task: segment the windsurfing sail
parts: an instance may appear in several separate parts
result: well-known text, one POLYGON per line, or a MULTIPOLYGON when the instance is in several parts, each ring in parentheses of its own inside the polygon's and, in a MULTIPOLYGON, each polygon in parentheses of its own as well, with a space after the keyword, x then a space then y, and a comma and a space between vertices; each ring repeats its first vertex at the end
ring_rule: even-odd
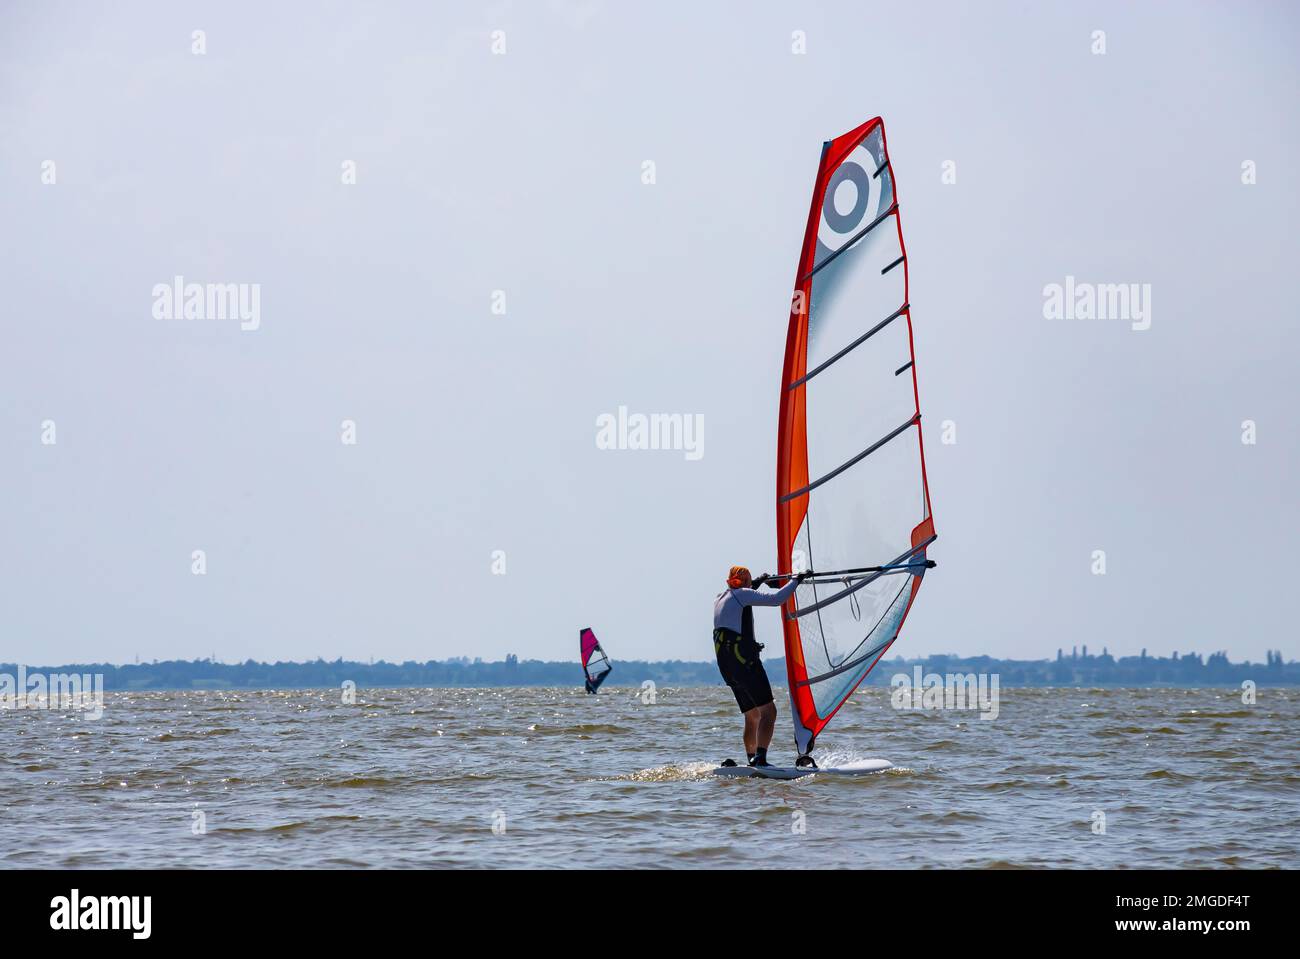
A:
POLYGON ((580 630, 580 650, 585 679, 585 686, 588 693, 594 694, 612 670, 612 665, 590 627, 580 630))
POLYGON ((782 380, 778 438, 777 505, 778 568, 781 573, 814 571, 785 605, 782 615, 792 711, 799 754, 810 754, 817 736, 897 638, 921 584, 935 532, 926 477, 906 261, 896 189, 882 120, 878 117, 823 145, 792 298, 782 380))

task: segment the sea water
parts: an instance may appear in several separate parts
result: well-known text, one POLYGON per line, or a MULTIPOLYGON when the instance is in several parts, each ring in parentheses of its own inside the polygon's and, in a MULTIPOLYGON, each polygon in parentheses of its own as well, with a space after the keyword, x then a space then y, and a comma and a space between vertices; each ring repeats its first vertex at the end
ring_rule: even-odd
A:
MULTIPOLYGON (((790 782, 719 779, 710 772, 725 756, 744 761, 738 712, 725 688, 602 688, 597 697, 575 688, 401 689, 344 690, 107 692, 99 719, 88 709, 0 709, 0 864, 6 867, 760 867, 1175 867, 1300 868, 1300 690, 1262 688, 1251 705, 1234 689, 1002 689, 996 718, 983 720, 978 710, 894 709, 888 688, 860 689, 822 736, 816 753, 823 765, 878 756, 896 764, 887 772, 855 779, 817 776, 790 782)), ((778 731, 771 758, 782 764, 794 759, 787 701, 778 688, 778 731)))

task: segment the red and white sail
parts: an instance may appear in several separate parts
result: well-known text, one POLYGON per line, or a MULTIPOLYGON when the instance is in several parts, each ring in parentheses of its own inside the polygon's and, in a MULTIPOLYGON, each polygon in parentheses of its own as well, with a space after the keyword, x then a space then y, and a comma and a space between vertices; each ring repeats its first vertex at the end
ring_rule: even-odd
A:
POLYGON ((824 145, 799 263, 789 322, 780 403, 777 487, 778 569, 782 572, 815 571, 782 610, 787 666, 798 752, 810 753, 816 737, 898 636, 925 574, 926 548, 936 539, 926 478, 905 253, 896 190, 881 118, 876 118, 824 145))

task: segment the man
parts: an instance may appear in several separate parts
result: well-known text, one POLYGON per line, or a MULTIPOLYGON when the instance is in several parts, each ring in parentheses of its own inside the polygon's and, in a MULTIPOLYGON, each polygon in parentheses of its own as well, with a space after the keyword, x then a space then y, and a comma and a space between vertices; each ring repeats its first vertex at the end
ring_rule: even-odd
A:
MULTIPOLYGON (((728 589, 716 597, 714 617, 714 643, 718 666, 724 680, 731 689, 744 718, 744 743, 750 766, 768 767, 767 750, 773 734, 777 714, 769 681, 759 656, 762 647, 755 640, 752 606, 781 606, 808 574, 790 578, 786 585, 772 593, 762 593, 756 587, 768 581, 766 575, 755 584, 747 567, 732 566, 727 581, 728 589)), ((723 765, 735 765, 729 760, 723 765)))

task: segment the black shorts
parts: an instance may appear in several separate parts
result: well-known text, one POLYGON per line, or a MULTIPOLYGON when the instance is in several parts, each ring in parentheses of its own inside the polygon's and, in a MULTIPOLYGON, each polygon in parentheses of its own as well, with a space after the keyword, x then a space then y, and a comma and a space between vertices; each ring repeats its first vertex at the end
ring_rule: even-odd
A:
POLYGON ((760 650, 757 643, 745 640, 729 630, 717 629, 714 633, 714 642, 718 665, 723 678, 735 696, 739 708, 742 713, 773 702, 773 695, 767 675, 759 657, 760 650))

